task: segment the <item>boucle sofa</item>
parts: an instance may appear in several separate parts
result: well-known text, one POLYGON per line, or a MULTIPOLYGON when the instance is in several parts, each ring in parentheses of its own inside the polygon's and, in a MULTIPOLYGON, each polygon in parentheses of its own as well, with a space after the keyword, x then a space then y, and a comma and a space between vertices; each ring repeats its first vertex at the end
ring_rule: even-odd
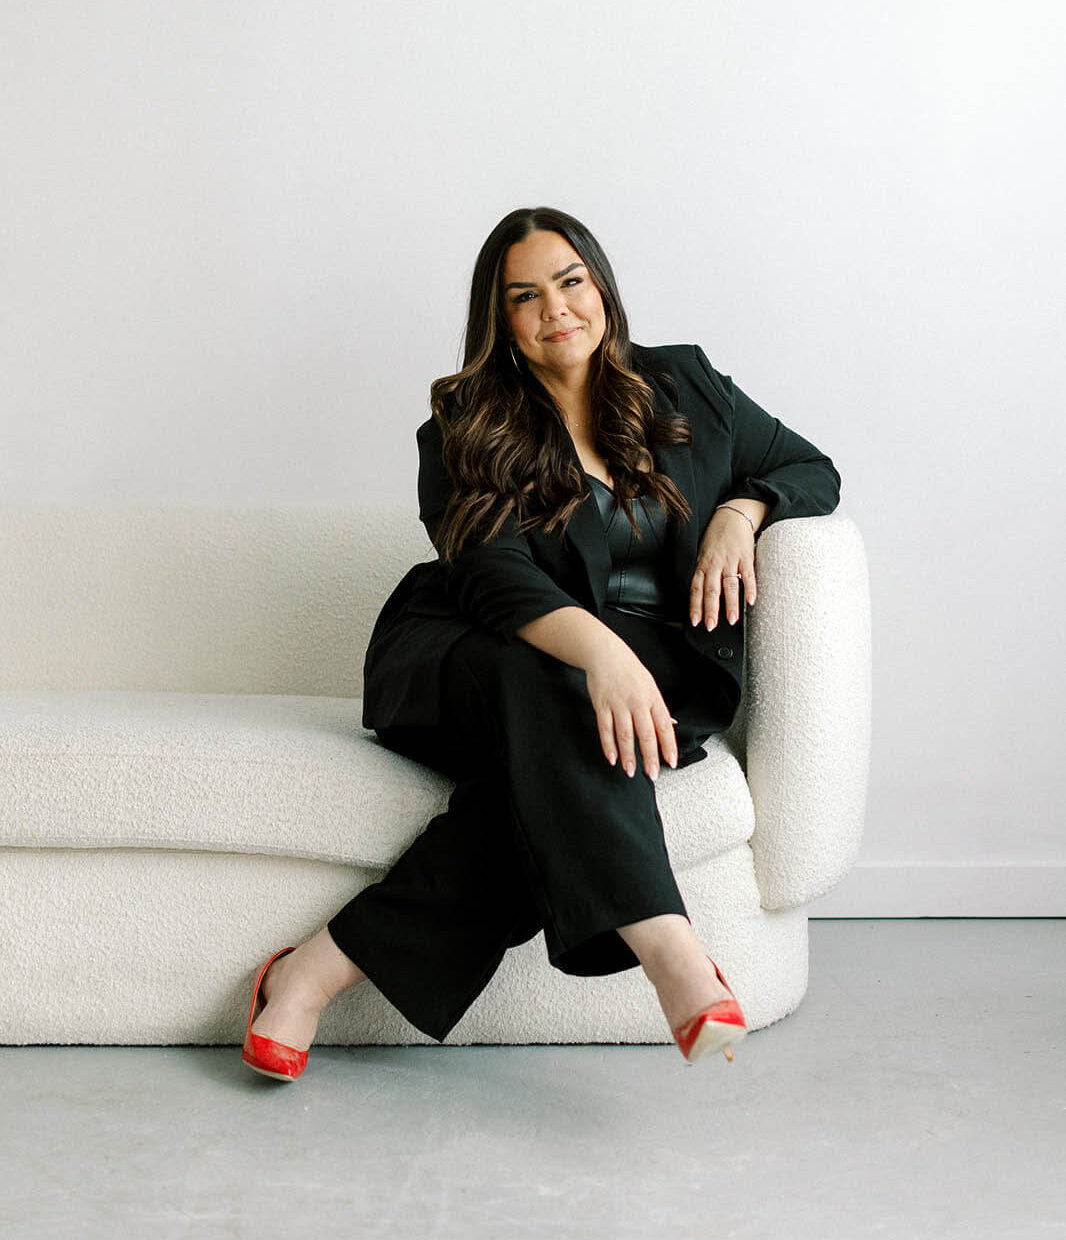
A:
MULTIPOLYGON (((447 799, 448 781, 386 750, 360 726, 361 663, 371 624, 384 597, 410 564, 433 554, 421 528, 407 509, 133 509, 11 506, 0 508, 0 922, 0 1043, 240 1043, 254 968, 272 951, 305 938, 363 886, 376 879, 447 799)), ((759 603, 750 611, 746 699, 732 732, 708 743, 709 759, 661 778, 659 788, 668 847, 692 921, 737 993, 753 1029, 794 1010, 806 990, 808 953, 806 905, 842 878, 857 854, 863 818, 869 743, 869 611, 864 551, 856 526, 840 513, 778 523, 759 538, 759 603)), ((509 953, 492 983, 448 1038, 448 1043, 670 1041, 654 992, 638 968, 604 979, 568 978, 549 967, 540 936, 509 953)), ((367 983, 341 996, 322 1017, 318 1044, 429 1043, 367 983)))

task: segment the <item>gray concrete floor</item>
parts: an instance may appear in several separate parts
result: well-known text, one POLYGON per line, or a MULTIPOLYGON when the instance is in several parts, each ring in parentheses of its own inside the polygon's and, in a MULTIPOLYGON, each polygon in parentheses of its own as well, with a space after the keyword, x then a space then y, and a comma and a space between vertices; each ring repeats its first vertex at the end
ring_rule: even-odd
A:
POLYGON ((1066 1237, 1066 1064, 1066 921, 1061 920, 813 921, 811 982, 807 999, 792 1017, 746 1039, 731 1067, 720 1057, 688 1067, 674 1047, 323 1048, 296 1084, 276 1084, 245 1069, 235 1048, 1 1048, 0 1235, 6 1240, 84 1240, 89 1237, 215 1238, 352 1236, 365 1240, 517 1238, 599 1240, 901 1237, 1030 1240, 1066 1237))

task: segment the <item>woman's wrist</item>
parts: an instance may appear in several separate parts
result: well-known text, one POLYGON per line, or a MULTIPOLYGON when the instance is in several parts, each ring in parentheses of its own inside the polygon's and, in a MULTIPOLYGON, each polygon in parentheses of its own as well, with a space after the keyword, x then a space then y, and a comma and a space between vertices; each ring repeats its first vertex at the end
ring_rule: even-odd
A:
POLYGON ((743 518, 750 527, 753 537, 757 532, 765 518, 768 507, 766 503, 758 500, 743 498, 730 498, 716 506, 715 512, 723 510, 733 513, 739 518, 743 518))

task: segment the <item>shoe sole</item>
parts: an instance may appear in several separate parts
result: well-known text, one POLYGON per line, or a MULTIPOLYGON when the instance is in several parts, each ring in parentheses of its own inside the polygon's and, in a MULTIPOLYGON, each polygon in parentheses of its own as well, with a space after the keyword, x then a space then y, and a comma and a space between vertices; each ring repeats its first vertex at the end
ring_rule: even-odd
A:
POLYGON ((689 1052, 688 1061, 693 1063, 707 1055, 718 1053, 738 1044, 746 1036, 747 1030, 740 1026, 719 1022, 704 1022, 689 1052))
POLYGON ((272 1071, 259 1066, 244 1057, 243 1062, 254 1071, 263 1075, 280 1081, 291 1082, 298 1078, 293 1076, 272 1071))

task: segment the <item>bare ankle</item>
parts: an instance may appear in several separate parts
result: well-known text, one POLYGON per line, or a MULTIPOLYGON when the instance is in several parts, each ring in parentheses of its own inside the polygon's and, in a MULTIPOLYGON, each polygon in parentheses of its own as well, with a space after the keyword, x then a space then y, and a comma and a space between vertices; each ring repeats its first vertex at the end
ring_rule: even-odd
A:
POLYGON ((298 955, 301 968, 301 979, 310 993, 323 1008, 342 991, 366 979, 366 974, 355 965, 340 949, 329 934, 328 929, 324 928, 301 946, 294 955, 298 955))
POLYGON ((655 985, 687 975, 706 964, 706 958, 699 940, 687 919, 678 915, 662 915, 619 928, 618 932, 638 958, 645 974, 655 985))

